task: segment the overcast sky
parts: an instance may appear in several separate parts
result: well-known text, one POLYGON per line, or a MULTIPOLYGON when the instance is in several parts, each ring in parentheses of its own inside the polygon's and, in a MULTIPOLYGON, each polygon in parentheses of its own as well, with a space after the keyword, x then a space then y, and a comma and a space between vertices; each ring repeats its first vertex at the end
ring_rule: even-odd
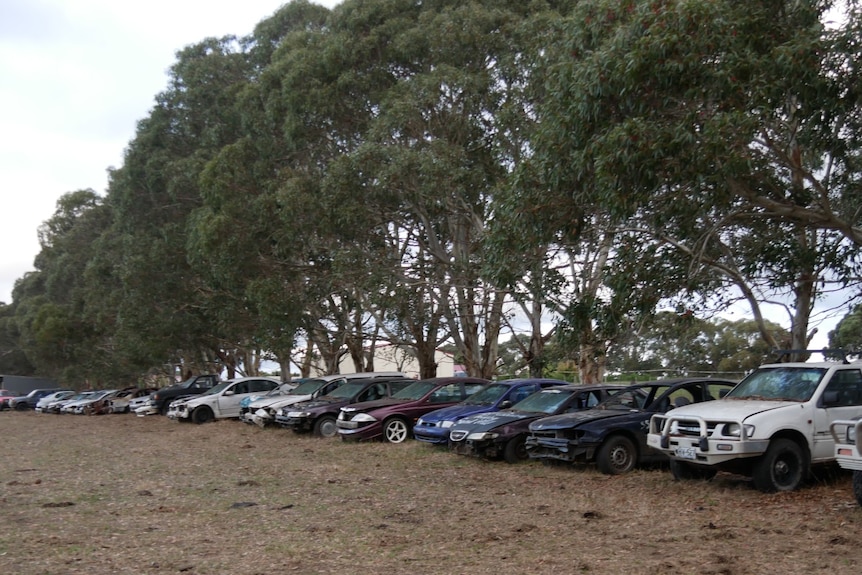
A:
MULTIPOLYGON (((167 87, 167 73, 179 49, 211 36, 251 34, 255 25, 287 2, 282 0, 245 0, 227 3, 196 0, 0 0, 0 188, 4 204, 0 214, 0 302, 10 303, 14 281, 33 269, 33 260, 39 250, 37 228, 54 214, 57 199, 67 192, 90 188, 103 195, 107 185, 107 168, 121 166, 123 150, 134 135, 137 122, 147 116, 157 94, 167 87)), ((338 0, 311 0, 332 9, 338 0)))

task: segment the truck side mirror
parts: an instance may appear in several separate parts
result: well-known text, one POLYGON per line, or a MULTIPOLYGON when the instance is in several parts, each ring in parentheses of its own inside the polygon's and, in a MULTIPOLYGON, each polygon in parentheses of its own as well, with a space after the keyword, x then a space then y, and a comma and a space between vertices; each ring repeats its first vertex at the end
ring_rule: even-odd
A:
POLYGON ((830 407, 839 405, 839 393, 836 391, 830 391, 828 390, 823 393, 822 398, 822 405, 825 407, 830 407))

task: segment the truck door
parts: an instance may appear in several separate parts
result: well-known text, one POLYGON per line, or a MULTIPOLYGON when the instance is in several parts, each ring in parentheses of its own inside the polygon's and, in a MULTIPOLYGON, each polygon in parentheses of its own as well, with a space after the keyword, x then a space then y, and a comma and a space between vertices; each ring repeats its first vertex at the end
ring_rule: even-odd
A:
POLYGON ((812 461, 825 460, 831 460, 834 456, 834 440, 829 430, 831 423, 838 419, 851 419, 856 416, 862 415, 862 371, 858 368, 847 368, 834 371, 827 385, 817 400, 814 425, 815 430, 812 457, 812 461))

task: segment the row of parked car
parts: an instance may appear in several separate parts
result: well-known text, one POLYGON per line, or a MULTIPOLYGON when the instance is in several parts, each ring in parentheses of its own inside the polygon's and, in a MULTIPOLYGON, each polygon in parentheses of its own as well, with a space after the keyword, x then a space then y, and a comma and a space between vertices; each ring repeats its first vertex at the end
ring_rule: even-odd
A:
POLYGON ((551 463, 593 463, 605 474, 622 474, 646 463, 666 461, 675 480, 709 479, 721 470, 750 476, 761 491, 786 491, 798 488, 813 465, 836 462, 854 472, 854 493, 862 505, 862 456, 856 442, 862 423, 862 363, 836 362, 766 364, 739 382, 719 378, 689 377, 632 384, 575 385, 555 379, 518 379, 494 382, 478 378, 455 377, 414 380, 399 372, 334 375, 284 383, 273 377, 247 377, 219 382, 216 376, 198 376, 178 385, 134 398, 123 406, 119 391, 112 396, 69 397, 73 405, 49 403, 41 411, 84 413, 133 412, 140 416, 163 414, 171 419, 202 424, 217 419, 234 419, 261 427, 278 426, 303 433, 349 441, 382 440, 393 443, 414 440, 447 448, 455 454, 514 463, 530 459, 551 463))

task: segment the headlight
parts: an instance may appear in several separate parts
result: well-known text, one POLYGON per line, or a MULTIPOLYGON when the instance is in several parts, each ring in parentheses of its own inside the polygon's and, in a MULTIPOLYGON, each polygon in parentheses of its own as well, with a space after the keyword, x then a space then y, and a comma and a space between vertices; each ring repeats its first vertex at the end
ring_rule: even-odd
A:
POLYGON ((499 435, 498 433, 488 432, 473 432, 475 433, 470 433, 467 437, 468 440, 478 441, 491 440, 496 439, 499 435))
POLYGON ((420 417, 416 422, 416 426, 418 426, 425 425, 425 421, 420 417))
POLYGON ((307 418, 311 416, 310 412, 298 411, 291 411, 286 414, 286 416, 292 418, 307 418))
MULTIPOLYGON (((735 423, 729 423, 724 426, 724 431, 722 435, 732 437, 740 437, 741 433, 741 429, 739 424, 735 423)), ((753 436, 756 428, 752 425, 745 425, 744 428, 746 437, 749 438, 753 436)))
POLYGON ((375 422, 378 420, 370 415, 366 413, 359 413, 351 418, 351 421, 362 423, 368 423, 375 422))
POLYGON ((454 421, 446 420, 440 422, 439 426, 446 429, 451 428, 455 423, 454 421))
POLYGON ((847 435, 847 444, 856 444, 856 425, 851 425, 847 427, 846 437, 847 435))

